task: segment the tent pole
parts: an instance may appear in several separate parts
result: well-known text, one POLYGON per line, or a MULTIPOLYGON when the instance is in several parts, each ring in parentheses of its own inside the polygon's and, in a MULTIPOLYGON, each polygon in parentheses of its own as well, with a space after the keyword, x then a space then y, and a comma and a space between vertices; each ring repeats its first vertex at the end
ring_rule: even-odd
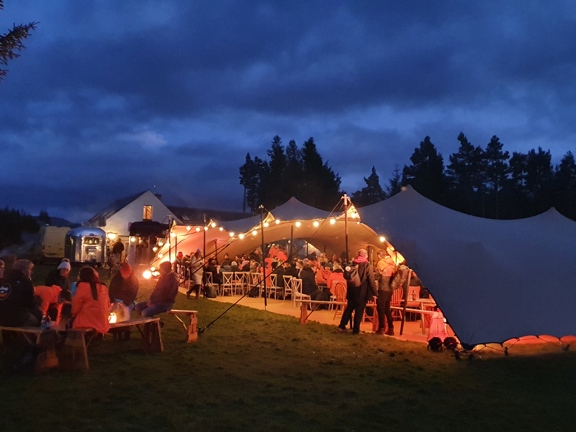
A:
POLYGON ((267 307, 267 302, 266 279, 266 272, 267 270, 265 266, 266 262, 264 258, 265 245, 264 238, 264 224, 263 219, 264 209, 263 205, 260 205, 259 208, 261 211, 260 215, 261 235, 261 245, 262 255, 263 263, 262 261, 263 273, 263 281, 264 303, 265 311, 267 307))
POLYGON ((348 209, 350 202, 350 198, 345 193, 342 198, 344 200, 345 214, 345 245, 346 263, 350 262, 349 261, 349 251, 348 230, 348 209))
POLYGON ((293 252, 293 240, 294 242, 293 236, 294 228, 293 224, 291 225, 290 240, 289 255, 288 255, 290 260, 294 259, 293 258, 292 254, 293 252))

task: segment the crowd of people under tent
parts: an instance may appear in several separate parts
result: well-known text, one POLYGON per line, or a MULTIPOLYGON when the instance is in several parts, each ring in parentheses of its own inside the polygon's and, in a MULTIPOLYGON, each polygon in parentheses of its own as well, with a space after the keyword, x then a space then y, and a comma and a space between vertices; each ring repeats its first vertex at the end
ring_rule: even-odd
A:
MULTIPOLYGON (((197 299, 203 291, 206 295, 208 275, 213 284, 221 285, 223 281, 223 273, 230 272, 234 275, 241 272, 261 274, 270 287, 270 274, 276 274, 276 287, 284 289, 285 275, 300 279, 302 283, 301 292, 316 301, 329 301, 337 298, 334 282, 339 281, 345 285, 346 289, 345 297, 349 307, 355 310, 355 316, 361 315, 367 303, 375 297, 377 301, 379 325, 377 333, 381 334, 394 335, 393 320, 390 306, 392 295, 398 284, 420 286, 420 296, 427 298, 428 294, 415 272, 408 268, 404 262, 396 262, 387 249, 379 251, 373 265, 368 262, 368 252, 362 248, 350 264, 345 262, 346 254, 329 256, 325 253, 313 252, 304 257, 295 256, 290 259, 286 249, 282 245, 272 244, 264 255, 261 248, 254 249, 250 254, 229 256, 226 252, 220 262, 215 256, 204 260, 200 248, 188 255, 179 252, 173 262, 173 270, 179 277, 180 283, 188 286, 187 295, 189 299, 193 293, 197 299), (356 291, 346 276, 350 266, 359 265, 361 261, 369 264, 367 271, 363 273, 361 284, 363 285, 361 299, 353 299, 356 291), (404 272, 403 277, 397 277, 393 287, 394 276, 404 272), (406 271, 410 272, 411 277, 407 277, 406 271)), ((354 332, 359 331, 359 323, 354 328, 354 332)), ((346 321, 351 319, 348 315, 346 321)))

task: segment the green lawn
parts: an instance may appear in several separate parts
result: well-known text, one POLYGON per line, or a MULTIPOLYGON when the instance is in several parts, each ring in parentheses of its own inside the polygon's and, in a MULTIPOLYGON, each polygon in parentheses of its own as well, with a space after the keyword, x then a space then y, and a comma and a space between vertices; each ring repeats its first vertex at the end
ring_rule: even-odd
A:
MULTIPOLYGON (((89 347, 91 370, 84 372, 52 372, 35 376, 13 374, 7 367, 0 371, 3 400, 0 421, 0 431, 211 431, 234 430, 261 431, 377 431, 381 430, 428 431, 554 431, 573 430, 576 417, 573 409, 576 353, 562 351, 555 345, 515 346, 507 357, 496 351, 481 352, 482 359, 458 362, 450 352, 435 353, 427 351, 425 345, 400 341, 370 334, 353 335, 335 333, 335 327, 312 323, 301 326, 296 318, 275 315, 268 312, 236 306, 202 333, 197 344, 186 344, 184 328, 171 316, 163 316, 164 354, 144 355, 139 350, 139 342, 134 336, 131 341, 114 343, 110 337, 89 347)), ((199 328, 204 327, 226 309, 229 305, 203 299, 190 301, 180 294, 175 307, 199 310, 199 328)), ((151 288, 148 283, 143 289, 143 295, 151 288)))

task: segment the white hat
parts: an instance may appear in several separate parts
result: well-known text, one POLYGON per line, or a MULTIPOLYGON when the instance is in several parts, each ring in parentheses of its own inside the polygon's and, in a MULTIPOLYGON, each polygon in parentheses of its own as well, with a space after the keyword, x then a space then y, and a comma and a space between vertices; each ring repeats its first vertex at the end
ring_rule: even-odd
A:
POLYGON ((58 267, 59 271, 61 269, 66 269, 70 271, 71 270, 71 266, 69 262, 65 261, 64 261, 60 263, 58 267))

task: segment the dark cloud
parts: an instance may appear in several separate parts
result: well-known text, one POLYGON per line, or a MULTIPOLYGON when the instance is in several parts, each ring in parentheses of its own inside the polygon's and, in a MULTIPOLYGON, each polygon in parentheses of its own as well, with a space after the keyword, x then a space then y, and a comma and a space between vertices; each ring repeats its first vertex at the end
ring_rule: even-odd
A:
POLYGON ((396 166, 402 168, 425 135, 429 135, 445 159, 458 148, 457 135, 462 130, 473 144, 485 146, 492 135, 498 135, 507 150, 525 152, 540 145, 558 160, 572 145, 576 132, 571 113, 576 109, 576 90, 572 80, 576 66, 575 5, 568 1, 555 2, 554 7, 537 2, 365 2, 347 1, 239 2, 123 1, 81 2, 61 0, 56 6, 37 0, 7 1, 0 15, 5 23, 39 21, 39 27, 27 41, 22 56, 9 64, 10 73, 0 84, 0 156, 4 166, 5 186, 0 193, 1 204, 34 212, 42 208, 60 216, 74 215, 85 219, 112 200, 154 187, 174 204, 240 210, 243 198, 237 172, 247 153, 264 158, 273 136, 279 135, 286 145, 292 138, 300 145, 312 135, 322 156, 342 178, 342 186, 349 194, 363 186, 374 165, 384 187, 396 166))

